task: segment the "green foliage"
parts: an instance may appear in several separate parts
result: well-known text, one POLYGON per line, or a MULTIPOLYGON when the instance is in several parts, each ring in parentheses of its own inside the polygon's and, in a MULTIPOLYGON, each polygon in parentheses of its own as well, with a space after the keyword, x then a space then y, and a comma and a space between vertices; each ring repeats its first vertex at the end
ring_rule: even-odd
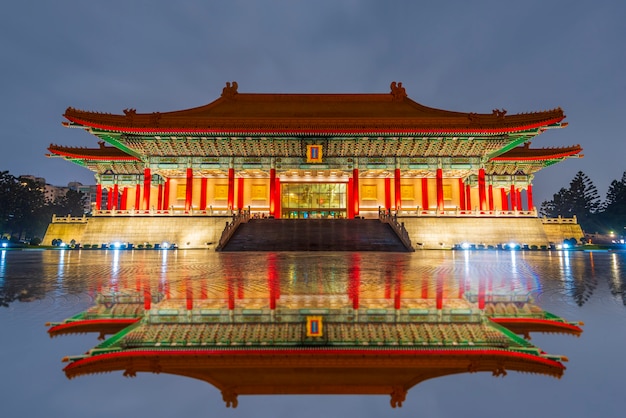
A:
POLYGON ((43 186, 29 179, 19 178, 12 175, 7 171, 0 171, 0 234, 10 236, 16 240, 25 239, 34 239, 43 236, 53 214, 58 214, 78 216, 83 216, 83 208, 84 194, 69 190, 64 197, 58 198, 53 202, 46 201, 43 186))

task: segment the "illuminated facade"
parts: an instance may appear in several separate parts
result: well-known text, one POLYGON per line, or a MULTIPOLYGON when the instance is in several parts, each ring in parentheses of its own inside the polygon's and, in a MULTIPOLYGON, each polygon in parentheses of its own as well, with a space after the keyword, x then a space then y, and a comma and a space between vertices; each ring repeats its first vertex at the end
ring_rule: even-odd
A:
POLYGON ((84 129, 100 139, 100 148, 81 148, 50 145, 50 154, 84 166, 94 172, 98 187, 94 214, 131 213, 169 214, 178 212, 199 214, 245 209, 279 218, 346 218, 377 216, 379 208, 399 212, 410 210, 426 215, 436 212, 446 212, 536 216, 532 194, 532 179, 538 170, 568 158, 580 156, 581 148, 577 146, 558 148, 530 148, 530 141, 547 130, 566 126, 562 109, 511 115, 498 108, 487 114, 453 112, 426 107, 410 99, 400 83, 393 82, 389 94, 261 94, 239 93, 237 83, 226 85, 220 98, 204 106, 186 110, 143 114, 131 108, 118 115, 91 112, 68 108, 65 113, 67 127, 84 129), (102 194, 110 196, 103 207, 102 194))

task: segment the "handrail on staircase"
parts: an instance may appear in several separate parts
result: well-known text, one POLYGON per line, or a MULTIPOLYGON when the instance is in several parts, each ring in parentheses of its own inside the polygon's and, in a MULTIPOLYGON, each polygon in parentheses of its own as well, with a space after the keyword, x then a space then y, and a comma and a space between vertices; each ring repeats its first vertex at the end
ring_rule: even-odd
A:
POLYGON ((227 221, 224 229, 220 238, 218 246, 216 247, 216 251, 221 251, 225 246, 241 223, 247 223, 250 218, 250 210, 243 209, 233 213, 231 222, 227 221))
POLYGON ((391 210, 385 210, 379 207, 379 219, 381 222, 386 223, 391 226, 394 231, 403 244, 409 251, 414 252, 415 250, 412 245, 408 232, 405 227, 404 222, 398 222, 397 217, 397 213, 392 215, 391 210))

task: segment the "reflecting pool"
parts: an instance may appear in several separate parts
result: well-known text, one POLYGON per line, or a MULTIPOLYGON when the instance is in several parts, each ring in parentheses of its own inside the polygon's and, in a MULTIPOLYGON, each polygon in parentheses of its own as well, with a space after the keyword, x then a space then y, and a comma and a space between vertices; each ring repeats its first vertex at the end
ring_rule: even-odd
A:
MULTIPOLYGON (((410 254, 370 253, 217 253, 201 250, 153 251, 88 251, 84 250, 26 251, 0 251, 0 325, 4 335, 1 388, 6 409, 13 416, 108 416, 118 414, 141 416, 168 416, 194 413, 259 417, 356 416, 498 416, 525 417, 530 413, 539 416, 621 416, 622 353, 626 348, 625 253, 607 252, 543 252, 423 251, 410 254), (531 344, 550 354, 560 355, 566 368, 561 378, 511 371, 502 377, 486 372, 453 374, 423 381, 410 389, 400 409, 390 409, 388 395, 265 395, 240 397, 237 409, 226 409, 219 390, 203 381, 166 373, 137 373, 135 378, 125 378, 122 371, 80 376, 69 381, 63 372, 65 356, 80 356, 101 343, 98 333, 64 335, 51 340, 44 323, 59 322, 101 304, 105 310, 121 300, 106 300, 106 295, 124 295, 155 313, 157 320, 165 321, 176 309, 209 330, 207 321, 218 320, 221 313, 259 324, 268 311, 276 319, 295 323, 297 314, 322 314, 326 321, 330 312, 357 321, 399 321, 432 310, 441 312, 439 321, 452 311, 457 321, 472 321, 471 314, 480 303, 483 310, 509 296, 521 308, 525 300, 567 321, 584 321, 582 336, 530 332, 531 344), (361 317, 350 316, 356 310, 361 317), (146 296, 152 305, 145 306, 146 296)), ((392 344, 415 344, 418 339, 404 338, 402 331, 392 344)), ((243 343, 263 345, 261 337, 243 343)), ((358 337, 340 337, 357 345, 358 337)), ((203 345, 223 343, 205 338, 203 345)), ((381 335, 390 332, 380 324, 381 335)))

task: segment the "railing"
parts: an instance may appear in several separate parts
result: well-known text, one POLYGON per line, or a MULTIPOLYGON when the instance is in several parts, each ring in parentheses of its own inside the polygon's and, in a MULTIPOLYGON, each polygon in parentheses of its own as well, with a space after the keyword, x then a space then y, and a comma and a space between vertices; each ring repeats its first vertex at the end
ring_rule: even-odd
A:
POLYGON ((403 217, 532 217, 537 218, 538 214, 536 209, 530 210, 481 210, 477 209, 471 210, 462 210, 458 208, 450 209, 423 209, 417 206, 416 210, 406 209, 402 209, 396 212, 397 215, 403 217))
POLYGON ((541 218, 542 223, 547 224, 577 224, 577 218, 575 215, 571 218, 561 218, 563 217, 559 216, 556 218, 541 218))
POLYGON ((210 207, 204 210, 194 209, 192 208, 188 210, 182 208, 170 207, 172 208, 159 210, 155 209, 145 210, 139 210, 135 209, 123 210, 116 209, 112 210, 94 210, 92 213, 93 216, 173 216, 233 216, 233 210, 225 208, 216 208, 210 207))
POLYGON ((220 251, 228 242, 234 233, 241 223, 247 223, 250 218, 250 210, 245 210, 233 214, 232 222, 226 222, 225 228, 220 238, 218 246, 216 247, 216 251, 220 251))
POLYGON ((386 223, 391 226, 396 234, 400 239, 406 248, 410 251, 415 251, 412 245, 408 232, 405 227, 403 223, 397 221, 397 214, 392 216, 391 211, 379 210, 379 218, 381 222, 386 223))
POLYGON ((52 215, 52 223, 86 223, 88 222, 88 218, 85 214, 81 217, 73 217, 69 215, 65 217, 60 217, 56 215, 52 215))

